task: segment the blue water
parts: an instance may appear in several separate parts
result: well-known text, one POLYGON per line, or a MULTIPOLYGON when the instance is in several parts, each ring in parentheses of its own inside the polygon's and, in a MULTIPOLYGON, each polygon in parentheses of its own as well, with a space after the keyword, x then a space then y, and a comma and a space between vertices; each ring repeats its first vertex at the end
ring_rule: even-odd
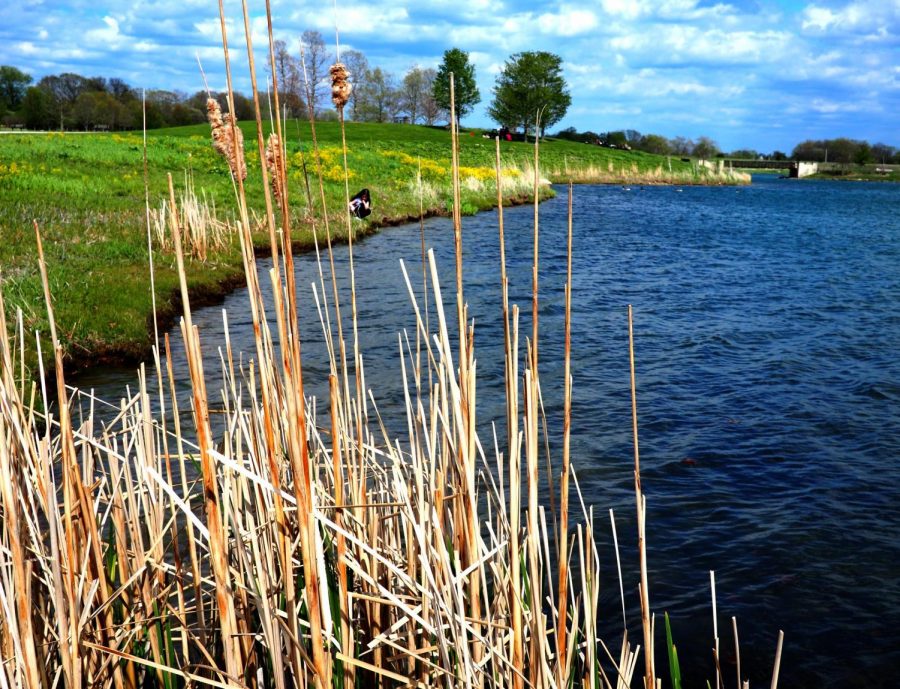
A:
MULTIPOLYGON (((648 553, 652 609, 669 612, 688 686, 715 685, 709 570, 716 570, 722 671, 729 687, 735 685, 731 617, 738 617, 743 674, 756 686, 769 683, 779 628, 785 632, 781 687, 889 687, 900 668, 900 261, 900 185, 803 181, 757 177, 751 187, 575 187, 574 205, 573 375, 574 385, 572 454, 585 500, 596 506, 596 530, 605 550, 601 615, 614 633, 622 626, 607 509, 614 508, 623 552, 631 636, 639 637, 626 305, 634 307, 642 477, 648 503, 648 553)), ((355 255, 365 372, 384 416, 391 419, 400 402, 397 331, 415 326, 398 260, 405 259, 415 285, 421 284, 419 226, 389 228, 357 245, 355 255)), ((496 212, 464 219, 466 296, 475 325, 481 420, 502 422, 503 382, 496 212)), ((553 451, 558 458, 561 433, 563 285, 565 278, 566 189, 558 187, 558 197, 541 205, 541 374, 553 451)), ((531 207, 505 209, 512 300, 522 306, 521 332, 530 334, 531 207)), ((304 373, 308 389, 322 398, 327 364, 310 291, 303 289, 304 373)), ((435 249, 447 297, 453 294, 453 233, 446 218, 426 221, 426 242, 435 249)), ((234 348, 254 355, 246 293, 236 292, 225 300, 234 348)), ((195 313, 212 364, 222 337, 220 306, 195 313)), ((104 371, 82 377, 78 383, 109 397, 134 377, 130 371, 104 371)), ((318 279, 310 255, 298 260, 299 286, 318 279)), ((668 679, 661 622, 657 642, 657 670, 668 679)), ((345 275, 347 251, 337 248, 338 272, 345 275)), ((489 448, 493 441, 485 425, 481 442, 489 448)))

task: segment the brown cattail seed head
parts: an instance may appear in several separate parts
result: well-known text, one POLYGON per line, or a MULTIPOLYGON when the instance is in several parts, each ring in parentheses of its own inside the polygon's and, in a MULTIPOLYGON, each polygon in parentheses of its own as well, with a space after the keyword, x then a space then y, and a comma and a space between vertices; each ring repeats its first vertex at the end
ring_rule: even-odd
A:
POLYGON ((270 175, 270 180, 276 200, 280 202, 282 197, 282 152, 280 142, 277 134, 271 133, 268 138, 265 153, 265 162, 270 175))
POLYGON ((341 109, 345 106, 349 99, 352 91, 352 86, 348 80, 350 74, 343 64, 339 62, 334 64, 330 67, 330 71, 332 82, 332 100, 336 108, 341 109))
POLYGON ((243 134, 238 126, 232 127, 232 119, 231 114, 222 115, 220 106, 215 99, 209 98, 207 102, 208 120, 211 126, 213 146, 215 150, 227 160, 233 176, 242 180, 246 179, 247 173, 243 149, 243 134))

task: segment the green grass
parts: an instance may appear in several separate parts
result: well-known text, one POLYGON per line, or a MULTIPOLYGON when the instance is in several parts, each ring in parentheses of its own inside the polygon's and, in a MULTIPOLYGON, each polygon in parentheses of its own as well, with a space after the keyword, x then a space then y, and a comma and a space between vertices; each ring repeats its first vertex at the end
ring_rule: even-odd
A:
POLYGON ((895 169, 888 173, 881 173, 871 172, 862 168, 856 168, 852 167, 845 170, 831 170, 818 173, 807 178, 808 179, 823 179, 845 181, 870 181, 893 182, 900 182, 900 169, 895 169))
MULTIPOLYGON (((71 368, 108 359, 133 359, 147 351, 152 311, 149 287, 141 138, 139 134, 68 134, 41 135, 11 134, 0 136, 0 267, 9 316, 21 307, 26 331, 47 330, 32 221, 40 225, 62 344, 71 368)), ((419 217, 417 174, 421 166, 425 213, 444 213, 450 208, 450 133, 447 129, 422 126, 348 123, 347 132, 351 194, 363 186, 372 191, 374 211, 366 223, 353 223, 362 233, 378 226, 419 217)), ((167 191, 166 173, 172 173, 177 190, 183 189, 189 171, 198 194, 205 193, 222 221, 234 216, 236 205, 226 163, 211 149, 208 125, 149 131, 147 151, 151 208, 159 209, 167 191)), ((686 163, 665 158, 637 152, 618 151, 564 141, 547 140, 541 147, 542 174, 553 181, 610 182, 710 182, 709 172, 694 170, 686 163)), ((286 128, 293 234, 298 250, 312 245, 309 215, 321 216, 309 123, 288 122, 286 128), (303 157, 308 165, 313 204, 309 208, 302 170, 303 157)), ((473 131, 461 135, 462 206, 469 213, 494 206, 494 142, 473 131)), ((344 192, 340 129, 337 123, 318 123, 327 206, 333 235, 342 240, 344 192)), ((205 260, 189 266, 190 287, 195 295, 216 295, 239 281, 243 273, 235 234, 205 260)), ((533 144, 502 141, 502 164, 508 177, 507 199, 521 201, 530 197, 533 144)), ((164 316, 175 313, 176 276, 173 253, 155 248, 157 310, 164 316)), ((264 207, 254 122, 243 122, 248 169, 248 203, 261 217, 264 207)), ((254 240, 260 248, 268 245, 267 233, 255 231, 254 240)))

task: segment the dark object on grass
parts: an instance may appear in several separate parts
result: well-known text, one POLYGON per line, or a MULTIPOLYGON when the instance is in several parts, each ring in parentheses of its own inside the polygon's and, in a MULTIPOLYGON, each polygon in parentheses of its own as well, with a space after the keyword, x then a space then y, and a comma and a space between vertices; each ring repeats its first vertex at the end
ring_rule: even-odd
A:
POLYGON ((355 195, 351 200, 349 204, 349 210, 351 214, 360 219, 367 217, 371 212, 371 201, 368 189, 364 188, 355 195))

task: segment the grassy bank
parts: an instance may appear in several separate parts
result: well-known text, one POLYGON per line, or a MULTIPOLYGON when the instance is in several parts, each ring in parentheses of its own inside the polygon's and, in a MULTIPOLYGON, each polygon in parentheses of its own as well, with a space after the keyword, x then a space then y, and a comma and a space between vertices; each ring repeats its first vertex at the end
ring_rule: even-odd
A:
MULTIPOLYGON (((147 353, 153 304, 148 284, 148 243, 145 223, 142 139, 138 134, 9 134, 0 136, 0 227, 5 241, 0 246, 0 262, 9 315, 22 308, 24 331, 47 330, 35 253, 33 221, 37 221, 44 235, 52 290, 68 295, 59 306, 60 338, 69 368, 110 360, 130 360, 147 353)), ((197 222, 192 234, 206 244, 188 258, 204 268, 190 271, 189 290, 198 299, 213 299, 244 280, 235 224, 235 196, 224 161, 210 147, 208 125, 151 131, 146 145, 151 224, 158 223, 167 193, 166 173, 172 173, 179 197, 194 190, 197 222)), ((419 217, 419 194, 426 214, 447 213, 451 202, 449 130, 417 126, 349 123, 347 129, 351 194, 363 186, 372 190, 374 213, 364 222, 354 221, 356 233, 419 217)), ((681 184, 735 182, 686 163, 637 152, 618 151, 564 141, 548 141, 541 149, 542 176, 551 181, 681 184)), ((289 193, 291 197, 293 239, 298 250, 312 246, 314 218, 323 216, 308 123, 289 122, 286 126, 289 193)), ((472 132, 460 136, 461 206, 464 214, 495 206, 494 142, 472 132)), ((325 203, 334 239, 343 240, 344 189, 340 131, 336 122, 317 125, 325 203)), ((525 200, 531 195, 533 146, 524 143, 502 142, 503 194, 508 202, 525 200)), ((156 305, 163 322, 178 311, 174 255, 153 232, 156 305)), ((242 123, 249 173, 246 198, 255 218, 264 217, 263 193, 258 181, 259 160, 254 123, 242 123)), ((253 240, 262 252, 269 245, 266 234, 253 227, 253 240)))
POLYGON ((900 168, 896 168, 887 173, 881 172, 875 172, 865 168, 853 169, 855 168, 849 168, 845 170, 830 170, 818 173, 807 178, 808 179, 822 179, 842 181, 866 181, 889 182, 900 182, 900 168))
MULTIPOLYGON (((0 492, 0 602, 0 670, 5 686, 170 689, 207 686, 262 689, 626 687, 682 685, 671 627, 652 611, 646 549, 646 499, 642 489, 637 437, 636 376, 631 308, 620 324, 629 341, 622 372, 630 369, 634 458, 622 459, 620 470, 634 481, 634 516, 596 514, 581 494, 571 454, 572 205, 570 197, 562 352, 537 351, 540 307, 537 284, 531 298, 532 322, 520 333, 518 306, 509 303, 502 223, 496 318, 502 321, 506 389, 493 440, 477 437, 485 407, 478 388, 475 339, 465 307, 462 236, 457 233, 457 280, 440 278, 431 252, 421 299, 413 298, 415 325, 401 340, 396 375, 403 383, 405 407, 387 426, 407 429, 401 437, 390 437, 374 404, 380 392, 365 388, 355 291, 379 286, 340 282, 323 259, 322 286, 332 282, 336 296, 320 315, 329 343, 327 375, 328 397, 317 402, 303 393, 311 374, 302 366, 295 286, 288 271, 272 274, 277 286, 269 300, 260 289, 255 253, 246 243, 242 246, 255 339, 252 361, 220 341, 220 367, 204 358, 188 297, 181 306, 184 326, 171 337, 184 343, 186 364, 174 364, 168 337, 145 371, 111 424, 95 416, 102 403, 80 393, 69 394, 55 334, 46 343, 57 355, 57 375, 49 393, 20 377, 20 334, 0 316, 0 492), (550 400, 540 372, 564 377, 562 399, 550 400), (190 388, 192 415, 179 415, 179 386, 190 388), (544 399, 563 408, 562 424, 544 415, 544 399), (618 573, 600 568, 602 559, 616 559, 618 573), (641 614, 628 631, 625 608, 641 614), (277 326, 260 327, 267 313, 277 326), (54 408, 50 423, 40 410, 54 408)), ((169 215, 178 287, 187 296, 189 275, 205 269, 182 256, 184 225, 169 215)), ((48 314, 68 306, 71 290, 42 281, 48 314)), ((719 668, 719 637, 715 635, 710 671, 719 668)), ((722 645, 740 655, 734 618, 734 637, 722 645)), ((772 686, 776 687, 781 645, 779 636, 772 686)))

